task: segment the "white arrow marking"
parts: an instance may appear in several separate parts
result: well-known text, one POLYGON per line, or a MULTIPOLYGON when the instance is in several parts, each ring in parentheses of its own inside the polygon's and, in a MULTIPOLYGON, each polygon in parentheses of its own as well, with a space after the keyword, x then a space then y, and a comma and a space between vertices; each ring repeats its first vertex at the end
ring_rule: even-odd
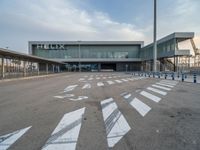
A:
POLYGON ((0 136, 0 150, 6 150, 13 144, 24 134, 32 127, 30 125, 29 127, 22 129, 16 131, 2 136, 0 136))
POLYGON ((76 143, 77 143, 80 130, 83 116, 85 111, 85 107, 78 110, 68 113, 65 114, 55 129, 51 135, 51 136, 42 149, 43 150, 75 150, 76 148, 76 143))
POLYGON ((68 92, 73 90, 79 85, 71 85, 67 87, 64 89, 64 92, 68 92))
POLYGON ((68 100, 74 101, 78 101, 83 100, 89 98, 86 96, 80 96, 77 98, 71 98, 68 100))
POLYGON ((89 83, 85 84, 82 88, 83 89, 87 89, 91 88, 91 85, 89 83))
POLYGON ((118 109, 117 105, 116 104, 112 98, 101 101, 102 110, 104 122, 105 122, 107 137, 108 146, 111 148, 112 146, 113 148, 115 144, 118 143, 121 138, 131 129, 129 125, 124 117, 118 109))

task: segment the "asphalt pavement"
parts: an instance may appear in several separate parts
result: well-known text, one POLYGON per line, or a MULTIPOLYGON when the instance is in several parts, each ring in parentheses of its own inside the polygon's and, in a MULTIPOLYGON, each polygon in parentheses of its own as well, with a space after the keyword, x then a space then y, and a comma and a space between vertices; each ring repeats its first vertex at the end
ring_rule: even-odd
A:
POLYGON ((73 73, 59 74, 55 76, 15 81, 1 82, 0 85, 0 150, 10 149, 17 150, 50 150, 54 149, 59 150, 109 150, 107 149, 117 150, 200 150, 200 84, 191 83, 169 80, 136 76, 129 74, 113 72, 94 72, 92 73, 73 73))

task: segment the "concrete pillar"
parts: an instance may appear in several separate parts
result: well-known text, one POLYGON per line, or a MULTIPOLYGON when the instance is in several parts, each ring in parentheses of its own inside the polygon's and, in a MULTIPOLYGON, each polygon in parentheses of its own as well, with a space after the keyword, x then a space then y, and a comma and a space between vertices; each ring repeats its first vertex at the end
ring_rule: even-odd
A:
POLYGON ((5 76, 5 69, 4 62, 4 58, 2 56, 2 64, 1 75, 3 79, 5 76))
POLYGON ((40 70, 39 63, 37 63, 37 70, 39 76, 40 74, 40 70))
POLYGON ((48 63, 46 63, 46 72, 48 75, 48 63))
POLYGON ((26 61, 23 61, 23 75, 25 78, 26 74, 26 61))
POLYGON ((53 73, 55 73, 55 67, 54 69, 55 65, 53 63, 52 65, 53 73))

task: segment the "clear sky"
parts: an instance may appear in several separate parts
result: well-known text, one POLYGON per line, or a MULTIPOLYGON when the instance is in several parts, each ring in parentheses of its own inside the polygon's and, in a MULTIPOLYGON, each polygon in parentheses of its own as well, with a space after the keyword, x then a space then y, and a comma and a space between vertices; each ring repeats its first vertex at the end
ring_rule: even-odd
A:
MULTIPOLYGON (((9 46, 9 49, 27 53, 28 45, 28 41, 35 40, 93 40, 140 40, 145 41, 145 44, 152 42, 153 16, 153 0, 0 0, 0 47, 4 48, 9 46)), ((174 32, 184 32, 191 31, 196 33, 196 43, 200 48, 200 4, 200 0, 158 0, 158 39, 174 32)))

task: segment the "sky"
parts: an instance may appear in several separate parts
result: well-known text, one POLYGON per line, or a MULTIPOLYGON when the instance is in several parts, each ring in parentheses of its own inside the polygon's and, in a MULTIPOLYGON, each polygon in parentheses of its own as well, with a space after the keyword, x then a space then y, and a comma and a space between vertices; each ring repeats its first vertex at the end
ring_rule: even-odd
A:
MULTIPOLYGON (((0 0, 0 47, 26 53, 28 52, 28 41, 37 41, 44 40, 42 41, 54 40, 52 41, 79 40, 117 40, 144 41, 145 45, 151 43, 153 38, 153 0, 0 0)), ((200 49, 200 25, 199 12, 200 0, 158 0, 158 39, 174 32, 195 32, 195 42, 200 49)))

